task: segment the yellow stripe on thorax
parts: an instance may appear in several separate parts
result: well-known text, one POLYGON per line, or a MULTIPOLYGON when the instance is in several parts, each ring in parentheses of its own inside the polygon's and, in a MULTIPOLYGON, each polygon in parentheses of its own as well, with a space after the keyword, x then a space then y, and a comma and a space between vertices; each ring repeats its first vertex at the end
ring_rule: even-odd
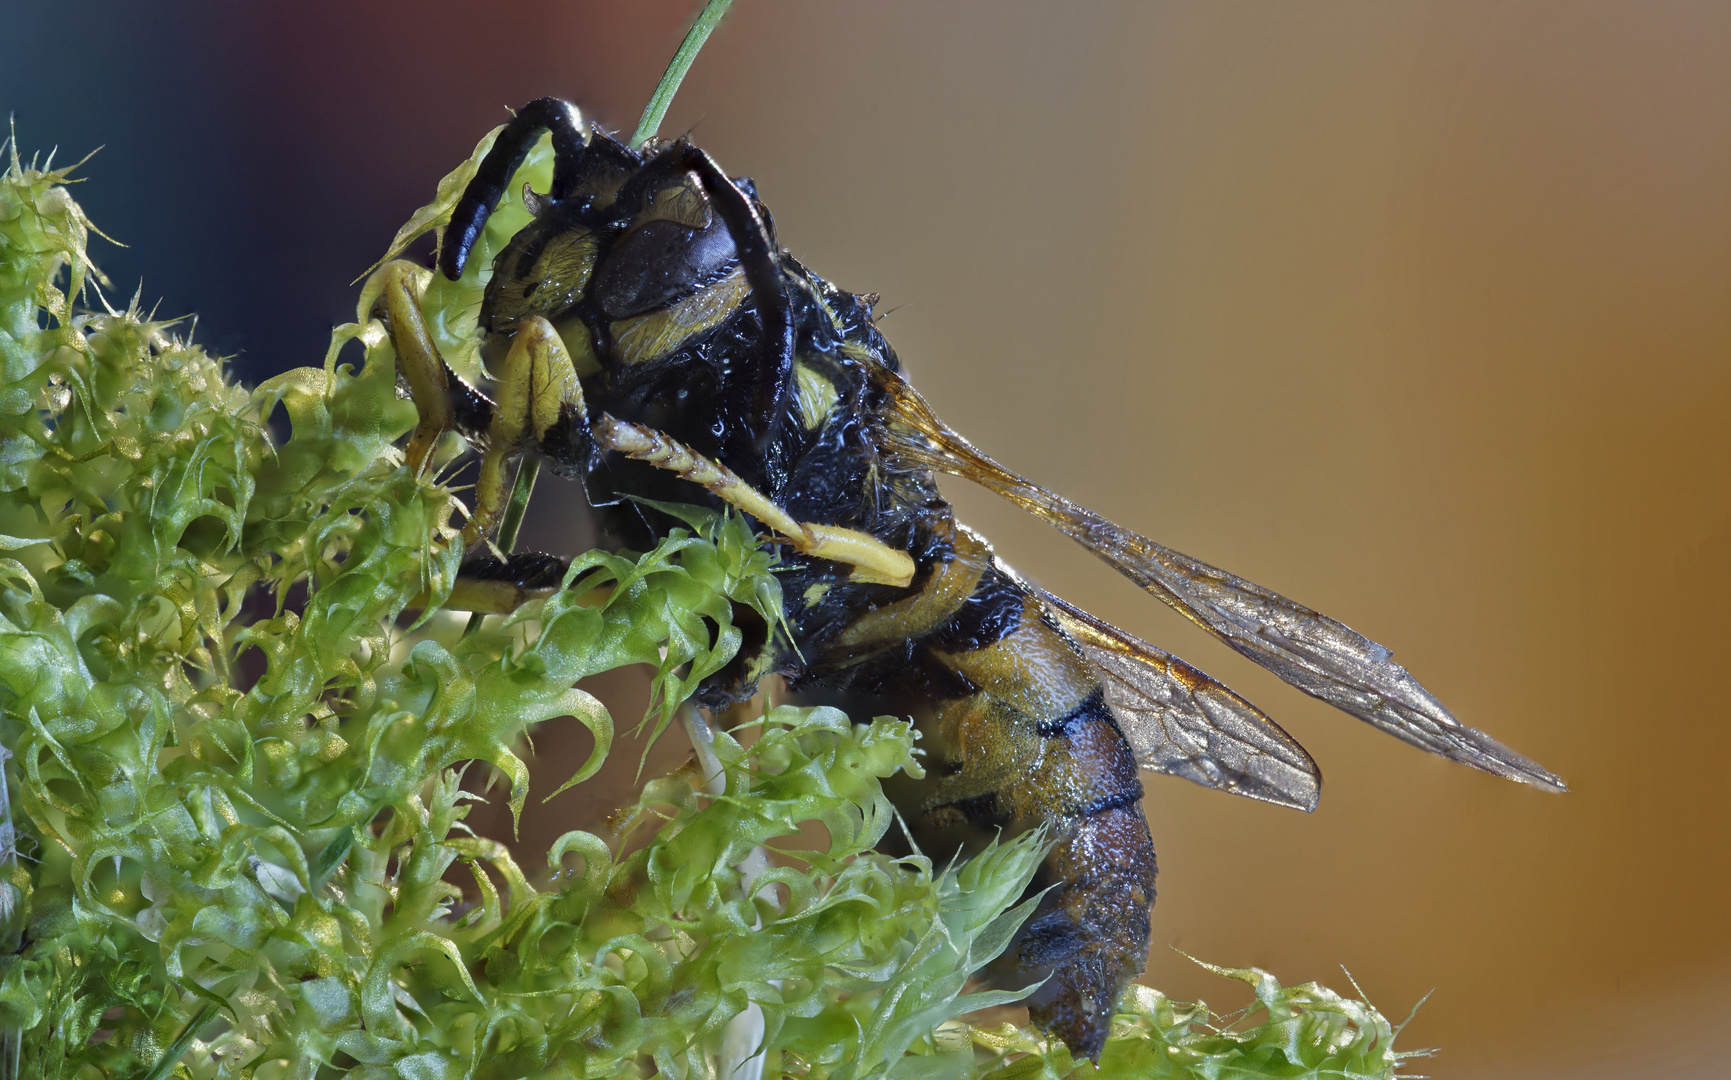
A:
POLYGON ((749 285, 742 269, 737 269, 720 280, 702 288, 666 308, 614 321, 611 326, 616 357, 623 364, 630 365, 654 361, 671 354, 692 338, 717 326, 735 311, 749 294, 749 285))
POLYGON ((795 385, 795 399, 805 426, 807 430, 816 430, 828 416, 839 399, 839 392, 831 379, 803 360, 796 360, 794 365, 795 385))

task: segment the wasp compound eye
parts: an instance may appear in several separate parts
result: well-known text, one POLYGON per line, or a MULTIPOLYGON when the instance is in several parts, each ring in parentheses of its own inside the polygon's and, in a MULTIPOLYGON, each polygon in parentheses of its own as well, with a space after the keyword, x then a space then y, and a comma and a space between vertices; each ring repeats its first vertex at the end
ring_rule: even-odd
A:
POLYGON ((636 227, 615 242, 594 283, 594 293, 602 311, 611 319, 620 319, 661 308, 718 279, 737 263, 737 251, 724 223, 717 218, 707 228, 695 229, 671 220, 655 220, 636 227))
POLYGON ((539 217, 517 234, 499 254, 485 292, 482 313, 482 329, 496 333, 511 333, 526 316, 538 315, 556 320, 580 302, 588 290, 595 270, 600 244, 597 234, 586 228, 566 223, 557 213, 539 217))

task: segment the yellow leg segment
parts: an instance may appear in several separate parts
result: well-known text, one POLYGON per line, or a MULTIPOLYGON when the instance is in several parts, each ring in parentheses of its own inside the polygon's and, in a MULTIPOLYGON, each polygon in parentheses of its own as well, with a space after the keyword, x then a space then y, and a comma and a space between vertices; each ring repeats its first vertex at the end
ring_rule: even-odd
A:
POLYGON ((527 446, 539 443, 569 405, 581 419, 588 418, 583 393, 570 356, 556 330, 544 317, 524 318, 495 377, 497 399, 476 486, 475 508, 463 532, 464 545, 473 544, 492 529, 502 514, 509 497, 508 462, 527 446))
MULTIPOLYGON (((586 416, 582 390, 569 354, 551 323, 539 316, 522 321, 495 380, 498 399, 483 444, 474 510, 462 533, 465 547, 475 543, 498 523, 509 497, 508 461, 528 446, 537 443, 570 405, 580 418, 586 416)), ((397 354, 398 372, 407 383, 419 417, 406 451, 407 466, 418 476, 424 474, 440 435, 455 427, 450 373, 428 331, 418 301, 432 273, 405 260, 393 260, 374 273, 363 290, 363 310, 383 309, 397 354)))
POLYGON ((908 553, 892 548, 866 533, 834 526, 797 522, 780 507, 723 466, 653 429, 600 414, 591 425, 598 445, 670 471, 701 486, 738 509, 743 511, 786 539, 799 552, 853 566, 851 580, 904 587, 911 582, 916 566, 908 553))
POLYGON ((396 351, 399 372, 408 384, 420 419, 412 434, 406 454, 408 467, 417 476, 423 475, 439 437, 454 426, 446 367, 427 330, 418 302, 432 272, 403 260, 393 260, 377 270, 364 288, 363 296, 377 292, 375 303, 383 305, 396 351))
MULTIPOLYGON (((526 448, 539 443, 568 407, 587 421, 583 392, 570 355, 554 327, 543 317, 523 319, 495 379, 497 400, 481 460, 474 510, 461 535, 465 546, 475 544, 496 525, 509 498, 508 462, 526 448)), ((670 471, 701 486, 781 535, 799 552, 852 566, 851 580, 906 587, 916 571, 911 557, 861 531, 798 521, 728 469, 655 430, 601 414, 591 427, 598 445, 670 471)), ((431 272, 404 260, 395 260, 376 270, 363 291, 363 307, 382 306, 389 321, 399 372, 408 384, 420 418, 406 452, 408 466, 418 477, 425 471, 439 436, 455 427, 448 370, 427 329, 418 303, 431 272)))

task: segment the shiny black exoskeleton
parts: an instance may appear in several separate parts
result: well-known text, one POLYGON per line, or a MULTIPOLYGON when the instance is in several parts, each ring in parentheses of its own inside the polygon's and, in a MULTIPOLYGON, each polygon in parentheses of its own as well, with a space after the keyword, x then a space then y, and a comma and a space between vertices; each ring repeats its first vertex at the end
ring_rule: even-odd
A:
MULTIPOLYGON (((917 557, 954 523, 928 469, 901 464, 885 453, 878 390, 860 358, 899 371, 896 354, 873 324, 870 300, 836 289, 776 246, 771 218, 748 179, 727 179, 705 152, 679 141, 654 152, 633 151, 596 128, 584 132, 570 104, 545 97, 529 104, 502 130, 452 215, 438 259, 443 273, 456 279, 484 222, 542 131, 552 132, 557 161, 551 191, 528 197, 536 218, 499 254, 478 322, 501 345, 531 313, 550 319, 577 355, 590 406, 661 431, 731 469, 797 518, 859 529, 917 557), (620 328, 631 320, 664 320, 672 346, 647 356, 619 349, 620 328), (742 276, 746 288, 727 293, 724 309, 696 319, 680 307, 742 276), (692 202, 691 176, 712 214, 669 203, 692 202)), ((674 521, 627 499, 701 501, 691 485, 655 467, 574 445, 539 448, 561 472, 581 471, 605 529, 620 542, 642 548, 674 521)), ((788 594, 825 590, 821 603, 790 605, 789 622, 807 655, 847 625, 862 606, 874 606, 894 592, 883 586, 850 584, 846 567, 789 554, 780 577, 788 594)), ((777 669, 797 678, 817 675, 783 642, 783 655, 746 657, 704 688, 702 702, 716 707, 752 695, 758 677, 777 669)))
MULTIPOLYGON (((836 289, 777 247, 769 214, 747 180, 729 180, 704 152, 681 141, 649 152, 632 151, 598 130, 584 131, 570 105, 545 98, 526 107, 500 134, 452 216, 439 259, 446 276, 457 277, 482 226, 541 131, 551 130, 557 157, 551 191, 524 195, 535 218, 498 255, 479 318, 496 353, 531 315, 549 320, 572 355, 589 409, 653 428, 724 465, 797 519, 858 530, 911 557, 917 573, 906 587, 857 581, 847 565, 788 551, 779 572, 790 636, 760 626, 733 663, 702 686, 698 701, 715 709, 751 696, 763 676, 779 672, 795 689, 842 688, 926 719, 947 776, 916 817, 947 826, 1051 827, 1058 842, 1040 885, 1058 883, 1020 940, 1021 979, 1055 974, 1031 1001, 1034 1017, 1084 1055, 1100 1052, 1116 996, 1144 963, 1154 871, 1137 767, 1080 655, 1020 582, 992 565, 989 546, 957 524, 928 467, 895 453, 883 377, 900 363, 872 321, 872 300, 836 289), (1041 655, 1055 650, 1071 665, 1055 675, 1041 655), (1048 742, 1062 747, 1045 772, 1037 763, 1048 742)), ((677 523, 636 500, 695 501, 703 493, 667 470, 607 452, 563 427, 536 448, 562 472, 582 475, 606 532, 636 548, 677 523)))
MULTIPOLYGON (((939 830, 1044 829, 1053 840, 1036 887, 1049 885, 1012 951, 1018 978, 1049 976, 1028 998, 1031 1017, 1083 1056, 1100 1054, 1118 995, 1145 964, 1155 877, 1154 847, 1140 806, 1142 767, 1277 805, 1313 810, 1321 775, 1306 750, 1248 701, 1192 666, 1022 581, 938 494, 933 469, 973 479, 1062 531, 1199 626, 1293 686, 1409 743, 1494 774, 1556 792, 1567 789, 1558 776, 1454 718, 1382 645, 1287 597, 1138 535, 1002 467, 945 425, 900 373, 896 356, 872 323, 871 300, 835 289, 777 246, 769 216, 748 180, 729 180, 706 154, 682 141, 637 152, 584 125, 569 104, 542 98, 503 129, 451 217, 440 268, 455 278, 509 180, 542 130, 552 131, 557 161, 550 193, 523 195, 534 218, 498 254, 479 317, 501 397, 497 405, 455 378, 428 344, 411 285, 425 270, 387 263, 383 287, 404 374, 421 415, 407 459, 423 469, 438 434, 455 426, 485 447, 466 542, 477 542, 502 512, 505 461, 531 450, 585 483, 605 529, 626 545, 642 548, 678 523, 639 500, 725 503, 752 515, 782 550, 783 633, 761 624, 731 665, 702 684, 698 700, 715 708, 747 698, 767 674, 782 674, 799 692, 871 697, 873 708, 919 719, 933 766, 925 788, 904 800, 914 825, 939 830)), ((519 586, 517 567, 545 582, 550 565, 527 559, 486 568, 493 579, 519 586)))

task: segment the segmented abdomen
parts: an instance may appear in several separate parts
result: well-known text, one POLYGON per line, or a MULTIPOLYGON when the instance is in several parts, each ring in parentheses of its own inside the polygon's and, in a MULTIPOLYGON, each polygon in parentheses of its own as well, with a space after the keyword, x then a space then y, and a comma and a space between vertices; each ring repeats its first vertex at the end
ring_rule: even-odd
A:
POLYGON ((958 525, 951 558, 936 566, 918 594, 862 617, 834 645, 857 654, 879 641, 913 638, 913 663, 908 669, 909 697, 925 701, 931 713, 927 726, 947 770, 922 806, 938 825, 1001 826, 1013 831, 1045 826, 1056 840, 1037 885, 1051 887, 1017 942, 1022 970, 1052 977, 1029 999, 1032 1017, 1082 1054, 1098 1055, 1117 997, 1146 962, 1155 873, 1154 849, 1142 808, 1139 766, 1109 710, 1097 676, 1074 642, 1053 622, 1035 593, 995 560, 985 539, 958 525))

